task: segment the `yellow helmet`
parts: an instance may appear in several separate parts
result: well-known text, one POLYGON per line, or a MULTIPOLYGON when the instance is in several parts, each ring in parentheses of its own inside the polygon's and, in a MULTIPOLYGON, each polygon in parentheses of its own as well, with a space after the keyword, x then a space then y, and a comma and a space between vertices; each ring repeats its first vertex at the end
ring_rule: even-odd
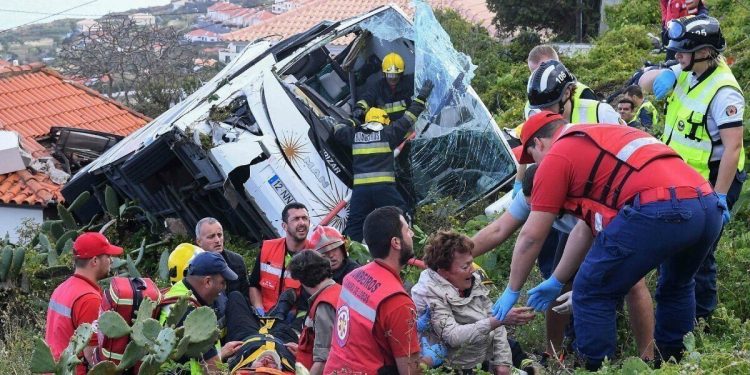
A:
POLYGON ((385 73, 403 73, 405 68, 405 64, 403 59, 398 53, 391 52, 384 57, 382 61, 382 71, 385 73))
POLYGON ((494 283, 487 273, 486 272, 480 265, 475 262, 472 263, 472 264, 475 271, 480 277, 480 281, 484 286, 494 285, 494 283))
POLYGON ((389 125, 390 121, 388 113, 384 110, 376 107, 371 107, 367 112, 365 118, 365 123, 376 122, 385 125, 389 125))
POLYGON ((198 254, 203 252, 204 250, 197 246, 189 243, 180 243, 170 254, 168 260, 168 265, 170 278, 170 282, 173 284, 182 280, 184 276, 184 273, 193 257, 198 254))

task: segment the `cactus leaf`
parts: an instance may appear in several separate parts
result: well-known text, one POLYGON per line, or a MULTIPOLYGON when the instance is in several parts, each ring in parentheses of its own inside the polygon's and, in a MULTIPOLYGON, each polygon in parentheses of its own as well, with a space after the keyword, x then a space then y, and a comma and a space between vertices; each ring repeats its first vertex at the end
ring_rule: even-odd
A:
POLYGON ((103 334, 109 338, 118 338, 129 334, 131 330, 127 323, 121 315, 113 311, 108 311, 101 314, 98 319, 98 328, 103 334))
POLYGON ((127 261, 121 258, 117 257, 112 257, 112 263, 111 267, 112 269, 116 269, 121 267, 127 263, 127 261))
POLYGON ((177 338, 175 332, 175 330, 169 327, 164 327, 159 333, 156 340, 155 345, 151 348, 152 353, 157 360, 162 363, 167 361, 169 358, 169 356, 172 351, 177 343, 177 338))
POLYGON ((47 254, 47 263, 49 267, 53 267, 58 265, 58 255, 57 251, 52 250, 54 251, 49 251, 47 254))
POLYGON ((190 338, 188 337, 182 337, 179 341, 175 348, 175 351, 172 353, 171 358, 175 360, 177 360, 183 357, 187 350, 190 344, 190 338))
POLYGON ((165 322, 163 326, 172 327, 177 325, 183 318, 189 307, 188 298, 185 296, 179 298, 177 302, 171 305, 170 308, 169 313, 165 322))
POLYGON ((116 365, 110 361, 102 361, 95 365, 86 375, 114 375, 118 374, 118 370, 116 365))
POLYGON ((77 229, 77 224, 75 220, 69 210, 62 204, 57 204, 57 211, 59 216, 62 221, 64 227, 69 230, 77 229))
POLYGON ((5 279, 8 275, 10 270, 13 256, 13 246, 7 245, 2 249, 2 253, 0 255, 0 282, 5 281, 5 279))
POLYGON ((121 372, 133 366, 145 356, 148 354, 148 348, 138 345, 135 341, 130 341, 126 347, 122 359, 116 368, 121 372))
POLYGON ((75 230, 69 230, 57 239, 55 246, 55 250, 56 250, 58 254, 62 254, 63 251, 65 247, 66 242, 69 240, 73 241, 74 240, 78 237, 78 232, 75 230))
POLYGON ((163 281, 169 281, 169 276, 168 259, 170 254, 169 250, 164 250, 160 257, 158 269, 158 277, 163 281))
POLYGON ((215 327, 213 334, 207 339, 203 341, 199 342, 193 342, 191 341, 185 351, 184 355, 190 358, 199 358, 208 350, 213 346, 214 346, 219 338, 219 330, 215 327))
POLYGON ((14 249, 10 268, 7 277, 10 280, 15 280, 18 276, 22 268, 25 256, 25 248, 19 247, 14 249))
POLYGON ((140 248, 138 250, 138 254, 134 262, 134 265, 138 265, 142 259, 145 251, 145 243, 146 239, 144 238, 143 237, 140 248))
POLYGON ((119 217, 119 207, 120 205, 118 196, 115 190, 111 186, 107 185, 105 189, 105 203, 107 210, 108 214, 113 218, 119 217))
POLYGON ((144 357, 138 372, 139 375, 155 375, 159 373, 162 363, 156 360, 156 358, 152 355, 148 355, 144 357))
POLYGON ((57 366, 55 362, 50 349, 43 339, 39 337, 34 337, 34 350, 30 362, 30 369, 32 373, 49 373, 57 371, 57 366))
POLYGON ((65 351, 73 356, 77 356, 87 345, 91 337, 94 332, 94 327, 88 323, 84 323, 77 327, 65 351))
POLYGON ((70 212, 74 212, 80 208, 90 199, 91 195, 92 194, 88 191, 84 191, 76 197, 72 203, 68 206, 68 208, 70 212))
POLYGON ((60 255, 62 255, 73 252, 72 251, 73 245, 74 242, 73 239, 68 239, 63 247, 61 253, 60 251, 60 255))
POLYGON ((65 230, 62 220, 48 220, 43 223, 41 227, 41 231, 50 235, 54 238, 58 238, 64 234, 65 230))
POLYGON ((146 347, 151 347, 153 344, 162 328, 158 321, 150 318, 143 321, 136 322, 133 327, 132 332, 131 338, 139 345, 146 347))
POLYGON ((50 252, 52 248, 51 244, 49 240, 48 236, 43 233, 39 233, 37 237, 38 237, 40 249, 40 252, 50 252))
POLYGON ((141 277, 140 273, 137 269, 134 262, 128 253, 127 255, 126 253, 126 260, 127 270, 129 274, 130 277, 136 277, 140 278, 141 277))
POLYGON ((215 313, 210 307, 202 306, 192 311, 186 318, 184 324, 186 337, 190 337, 191 343, 201 342, 210 338, 217 329, 217 319, 215 313))
POLYGON ((144 321, 144 320, 152 317, 155 309, 157 305, 157 303, 149 298, 144 298, 140 305, 138 310, 136 313, 135 321, 144 321))

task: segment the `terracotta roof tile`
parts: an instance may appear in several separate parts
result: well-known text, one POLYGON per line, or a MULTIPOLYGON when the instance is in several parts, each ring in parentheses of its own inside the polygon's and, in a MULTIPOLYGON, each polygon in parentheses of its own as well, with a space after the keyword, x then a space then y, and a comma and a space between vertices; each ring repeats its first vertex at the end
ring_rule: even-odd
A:
MULTIPOLYGON (((40 64, 33 64, 21 66, 0 66, 0 129, 14 131, 20 135, 22 146, 36 158, 47 155, 47 151, 35 139, 48 135, 52 126, 65 126, 111 133, 119 135, 127 135, 146 124, 150 119, 89 88, 65 79, 59 73, 40 64)), ((46 205, 49 200, 61 201, 60 185, 54 184, 46 175, 39 173, 33 174, 27 171, 21 171, 0 176, 0 203, 31 204, 39 204, 46 205)))
MULTIPOLYGON (((286 38, 306 30, 323 20, 340 21, 361 14, 383 5, 394 4, 400 7, 409 17, 413 17, 414 10, 411 6, 411 0, 313 0, 300 4, 297 8, 260 23, 229 33, 222 35, 222 40, 233 41, 251 41, 268 36, 277 35, 286 38)), ((435 8, 445 8, 452 9, 472 22, 478 23, 487 28, 493 36, 494 30, 491 23, 495 15, 486 7, 485 0, 466 0, 460 1, 438 0, 427 0, 435 8)))
POLYGON ((2 175, 0 175, 0 203, 6 204, 27 205, 39 205, 44 206, 54 203, 63 201, 63 197, 60 191, 60 186, 52 182, 49 176, 43 173, 35 173, 28 170, 22 170, 2 175))

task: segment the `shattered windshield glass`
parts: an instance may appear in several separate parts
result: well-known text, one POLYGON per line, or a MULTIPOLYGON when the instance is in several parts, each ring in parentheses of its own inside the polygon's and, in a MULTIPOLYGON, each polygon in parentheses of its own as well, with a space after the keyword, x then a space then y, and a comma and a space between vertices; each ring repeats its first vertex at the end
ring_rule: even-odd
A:
POLYGON ((515 174, 515 164, 508 148, 504 143, 489 112, 479 100, 470 85, 476 66, 471 63, 470 57, 455 50, 448 35, 436 19, 429 4, 417 0, 414 26, 406 24, 396 12, 384 12, 363 22, 362 28, 371 32, 376 38, 390 41, 402 38, 413 40, 415 51, 415 94, 427 79, 433 80, 434 88, 428 102, 427 110, 420 117, 415 127, 417 136, 411 143, 408 153, 408 163, 400 162, 400 166, 408 165, 408 171, 400 171, 410 178, 417 204, 426 204, 442 198, 453 197, 462 206, 482 198, 493 191, 515 174))

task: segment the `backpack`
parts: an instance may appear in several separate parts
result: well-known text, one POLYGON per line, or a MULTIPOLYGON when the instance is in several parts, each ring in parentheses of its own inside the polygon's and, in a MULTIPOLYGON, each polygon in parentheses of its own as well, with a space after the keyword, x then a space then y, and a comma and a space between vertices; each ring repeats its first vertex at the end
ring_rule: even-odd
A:
MULTIPOLYGON (((105 290, 100 313, 108 311, 116 311, 131 326, 143 299, 148 298, 159 304, 162 296, 160 290, 150 278, 140 278, 112 277, 109 288, 105 290)), ((95 354, 95 363, 106 360, 119 364, 126 347, 131 339, 129 335, 114 339, 104 336, 101 332, 97 332, 98 344, 95 354)), ((140 364, 137 364, 130 372, 136 374, 140 364)), ((155 315, 158 309, 154 310, 155 315)))

